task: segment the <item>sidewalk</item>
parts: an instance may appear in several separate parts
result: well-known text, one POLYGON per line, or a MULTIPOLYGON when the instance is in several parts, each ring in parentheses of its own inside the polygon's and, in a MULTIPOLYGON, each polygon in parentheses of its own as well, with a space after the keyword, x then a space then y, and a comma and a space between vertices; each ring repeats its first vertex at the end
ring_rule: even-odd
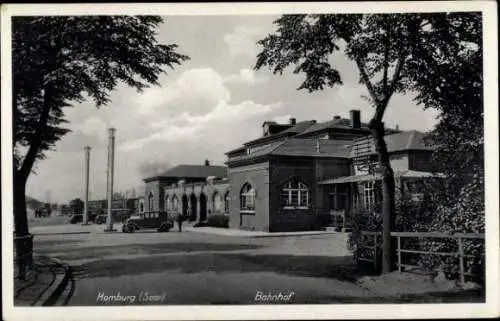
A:
POLYGON ((25 280, 14 279, 14 306, 38 306, 53 305, 68 283, 71 273, 70 267, 55 260, 50 258, 34 256, 34 268, 25 280))
POLYGON ((182 230, 193 232, 198 232, 202 233, 228 236, 247 237, 275 237, 298 236, 320 235, 329 234, 339 234, 343 232, 327 231, 311 231, 289 232, 274 232, 252 231, 225 228, 205 227, 199 227, 185 226, 182 230))
MULTIPOLYGON (((54 235, 61 234, 59 235, 68 234, 86 234, 90 233, 95 234, 104 234, 110 232, 105 232, 106 226, 105 224, 93 224, 83 225, 81 223, 77 224, 52 225, 48 226, 35 226, 30 229, 31 234, 36 236, 45 235, 54 235)), ((117 232, 121 232, 121 223, 114 223, 113 228, 117 232)))

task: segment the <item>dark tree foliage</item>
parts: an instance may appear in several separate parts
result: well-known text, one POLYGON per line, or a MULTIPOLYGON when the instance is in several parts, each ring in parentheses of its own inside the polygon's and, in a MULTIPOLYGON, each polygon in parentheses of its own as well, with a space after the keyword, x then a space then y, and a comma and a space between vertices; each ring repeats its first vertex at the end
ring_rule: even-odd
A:
POLYGON ((390 271, 393 252, 391 248, 390 232, 396 226, 394 221, 396 209, 394 176, 384 139, 385 131, 383 123, 383 117, 393 93, 417 92, 416 102, 428 107, 439 108, 445 115, 456 108, 453 104, 441 105, 448 98, 439 94, 439 90, 447 90, 447 95, 453 96, 453 91, 465 95, 466 88, 460 85, 458 78, 455 82, 442 84, 440 67, 451 73, 457 74, 456 67, 465 61, 474 59, 474 46, 481 47, 481 28, 476 28, 481 16, 475 13, 412 13, 410 14, 333 14, 285 15, 275 21, 277 27, 276 31, 258 42, 263 47, 257 58, 256 69, 268 66, 274 74, 282 74, 289 65, 295 66, 292 72, 305 74, 305 79, 298 89, 306 89, 311 92, 343 84, 336 66, 332 65, 331 56, 338 54, 344 54, 355 63, 359 71, 360 83, 364 84, 369 94, 368 100, 374 109, 374 114, 369 124, 375 143, 382 175, 383 189, 382 216, 383 220, 383 272, 390 271), (339 52, 341 48, 345 48, 343 53, 339 52))
POLYGON ((157 28, 162 22, 162 18, 155 16, 45 16, 43 17, 12 17, 12 72, 13 96, 12 100, 13 114, 14 195, 15 229, 17 235, 24 235, 28 233, 26 213, 25 188, 28 177, 33 170, 36 161, 44 158, 47 151, 53 148, 58 140, 69 131, 65 127, 64 108, 71 107, 88 99, 93 100, 98 108, 110 102, 109 94, 121 82, 140 91, 149 85, 158 85, 158 78, 165 68, 180 64, 189 57, 176 53, 176 45, 172 44, 167 45, 158 43, 155 37, 157 28))

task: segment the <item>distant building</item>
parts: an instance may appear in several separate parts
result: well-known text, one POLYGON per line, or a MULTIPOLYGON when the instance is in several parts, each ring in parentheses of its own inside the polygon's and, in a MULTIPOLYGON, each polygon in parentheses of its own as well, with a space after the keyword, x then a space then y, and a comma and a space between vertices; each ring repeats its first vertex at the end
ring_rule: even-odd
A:
MULTIPOLYGON (((262 124, 263 135, 227 153, 226 166, 198 165, 180 165, 158 176, 145 178, 146 192, 144 199, 144 211, 163 210, 188 214, 191 221, 205 221, 208 215, 223 213, 230 216, 229 228, 275 232, 283 231, 312 230, 332 224, 332 217, 340 213, 343 217, 359 206, 369 207, 374 205, 380 196, 379 182, 382 176, 376 170, 376 154, 367 124, 361 122, 360 111, 352 109, 349 120, 336 115, 329 121, 321 123, 311 120, 298 122, 292 117, 287 125, 269 121, 262 124)), ((418 196, 418 181, 430 177, 434 177, 430 163, 431 149, 424 141, 424 134, 416 131, 402 131, 387 128, 386 141, 394 171, 398 191, 405 190, 418 196)))
POLYGON ((228 196, 229 186, 227 176, 227 168, 224 166, 216 166, 210 165, 207 160, 204 165, 179 165, 157 176, 144 179, 146 184, 144 200, 144 211, 167 211, 173 214, 181 213, 185 215, 189 221, 205 221, 209 212, 212 214, 219 214, 228 213, 229 209, 223 198, 228 196))

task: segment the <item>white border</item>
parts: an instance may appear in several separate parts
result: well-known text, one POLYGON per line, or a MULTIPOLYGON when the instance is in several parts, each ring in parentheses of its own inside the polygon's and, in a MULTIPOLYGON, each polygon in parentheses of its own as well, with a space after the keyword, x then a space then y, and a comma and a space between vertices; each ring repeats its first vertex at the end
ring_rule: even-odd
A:
POLYGON ((6 320, 82 320, 124 320, 205 319, 209 320, 264 319, 294 319, 415 318, 458 318, 491 317, 500 316, 499 301, 499 243, 498 166, 499 162, 498 147, 498 72, 497 9, 495 1, 431 1, 425 2, 365 2, 303 3, 220 3, 213 4, 197 3, 167 4, 49 4, 36 4, 2 5, 1 12, 2 77, 1 81, 2 103, 1 113, 2 129, 1 133, 2 143, 1 167, 2 173, 2 237, 3 249, 2 253, 3 271, 3 314, 6 320), (12 199, 12 156, 11 89, 10 85, 11 73, 10 17, 14 15, 66 15, 113 14, 196 15, 251 15, 313 12, 317 13, 392 12, 430 12, 435 11, 483 11, 485 120, 486 216, 486 257, 487 298, 485 304, 440 304, 338 305, 236 306, 198 306, 96 307, 22 308, 13 306, 12 255, 13 242, 12 235, 12 216, 7 214, 13 212, 12 199))

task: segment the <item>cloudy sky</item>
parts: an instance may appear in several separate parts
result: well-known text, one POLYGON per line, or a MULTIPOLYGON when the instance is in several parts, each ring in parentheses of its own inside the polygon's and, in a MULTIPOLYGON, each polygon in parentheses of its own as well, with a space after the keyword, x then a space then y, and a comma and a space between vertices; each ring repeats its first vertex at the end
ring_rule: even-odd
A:
MULTIPOLYGON (((167 16, 157 35, 161 42, 178 44, 180 53, 187 54, 191 59, 161 78, 161 87, 153 87, 141 93, 123 86, 111 93, 112 103, 98 110, 90 102, 76 105, 66 111, 72 132, 63 138, 47 159, 37 164, 37 174, 29 178, 27 194, 43 201, 49 199, 53 202, 64 202, 77 197, 83 198, 84 176, 84 145, 91 146, 91 174, 90 179, 91 199, 104 198, 106 189, 107 127, 116 127, 115 190, 125 192, 134 189, 140 194, 143 188, 142 178, 178 164, 202 164, 206 158, 213 164, 223 164, 226 159, 224 153, 261 134, 261 123, 266 120, 288 121, 288 117, 296 117, 297 121, 315 119, 319 122, 329 120, 334 115, 348 116, 349 109, 360 109, 362 121, 368 121, 373 111, 361 96, 367 93, 359 83, 356 67, 341 55, 334 58, 344 82, 343 86, 310 94, 305 91, 296 91, 304 77, 287 73, 276 77, 266 70, 256 72, 252 70, 259 47, 254 43, 274 29, 272 23, 278 16, 167 16)), ((401 129, 429 130, 436 124, 435 112, 422 110, 411 101, 411 97, 394 96, 384 119, 389 126, 399 125, 401 129)))

